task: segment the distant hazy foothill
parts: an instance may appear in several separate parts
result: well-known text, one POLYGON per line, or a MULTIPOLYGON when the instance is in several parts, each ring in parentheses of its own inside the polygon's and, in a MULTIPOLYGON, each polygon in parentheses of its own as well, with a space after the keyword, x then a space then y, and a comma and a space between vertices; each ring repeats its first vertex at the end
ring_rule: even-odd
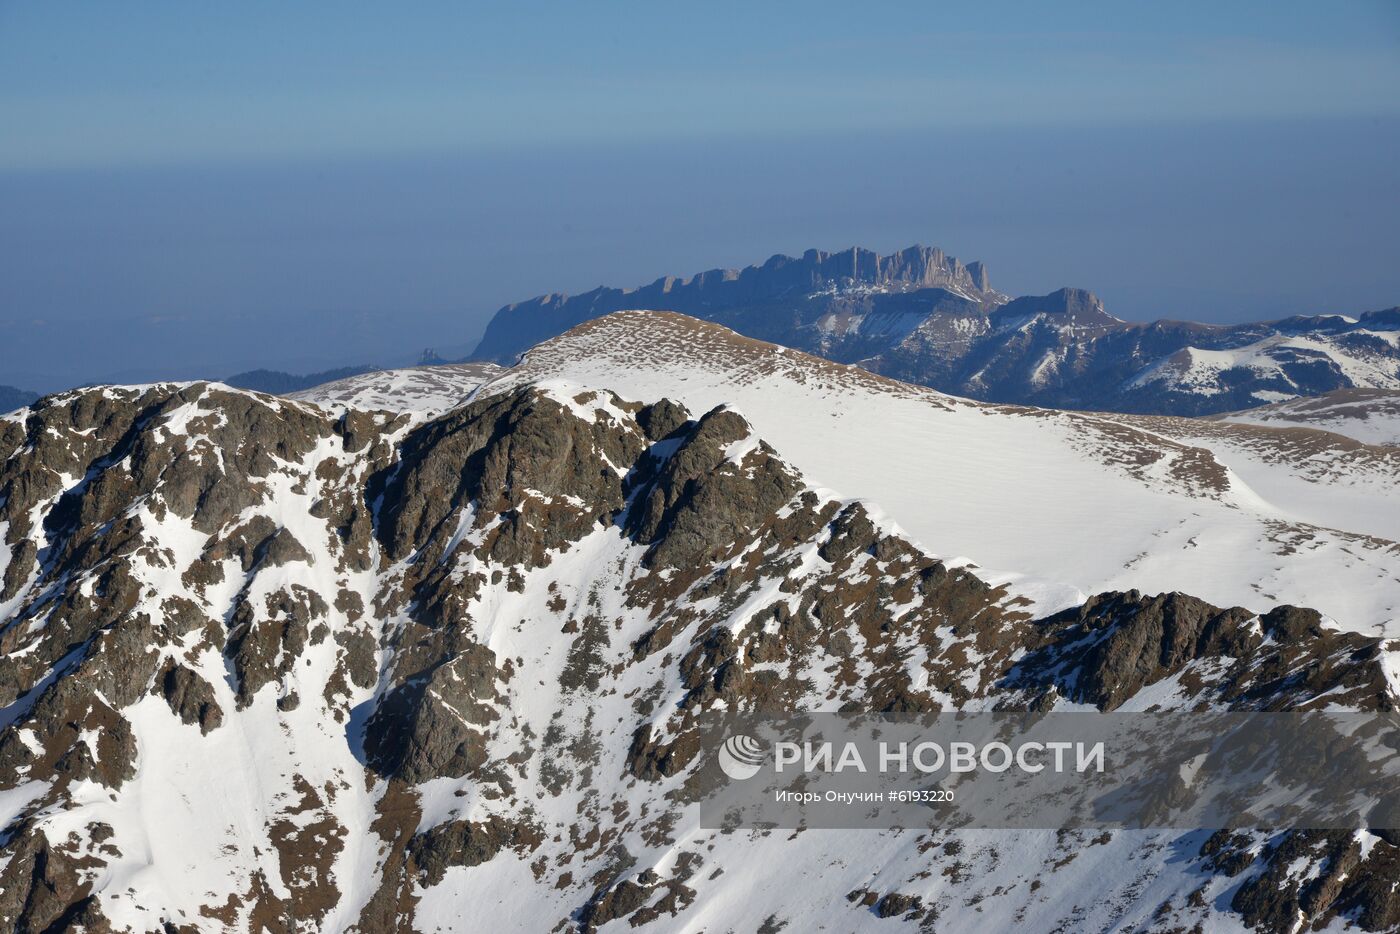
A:
POLYGON ((1351 316, 1326 314, 1235 325, 1212 325, 1184 321, 1126 322, 1110 314, 1092 292, 1068 287, 1047 295, 1011 298, 993 288, 982 262, 963 263, 936 248, 915 246, 884 257, 859 247, 833 254, 811 249, 798 258, 778 255, 742 270, 712 270, 684 279, 666 277, 636 289, 600 288, 574 296, 551 293, 498 310, 472 358, 510 365, 531 346, 593 318, 626 309, 671 310, 719 323, 747 336, 778 343, 961 396, 988 401, 1154 414, 1216 414, 1350 387, 1400 389, 1400 306, 1351 316))
POLYGON ((6 385, 0 385, 0 413, 7 412, 26 406, 38 398, 36 393, 31 392, 6 385))
POLYGON ((378 367, 361 365, 340 368, 311 374, 301 375, 265 369, 260 369, 239 373, 222 380, 227 386, 274 394, 286 394, 300 391, 331 382, 377 371, 378 367))

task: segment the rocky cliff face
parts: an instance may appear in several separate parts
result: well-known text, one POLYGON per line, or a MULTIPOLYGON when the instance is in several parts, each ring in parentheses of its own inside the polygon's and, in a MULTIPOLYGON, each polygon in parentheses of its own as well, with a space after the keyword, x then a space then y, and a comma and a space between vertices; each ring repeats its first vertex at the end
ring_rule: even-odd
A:
POLYGON ((936 249, 915 247, 883 258, 859 248, 831 255, 810 250, 799 259, 779 256, 742 271, 716 270, 684 280, 666 278, 636 290, 600 289, 577 296, 548 295, 499 310, 474 356, 509 364, 532 345, 591 319, 622 309, 672 310, 725 325, 735 331, 957 395, 988 401, 1150 414, 1195 415, 1225 412, 1352 387, 1400 389, 1400 309, 1371 312, 1355 320, 1337 315, 1218 327, 1178 321, 1128 323, 1111 316, 1094 294, 1077 288, 1009 300, 991 287, 982 263, 962 264, 936 249))
POLYGON ((884 257, 859 247, 836 253, 809 250, 800 257, 774 256, 763 264, 739 270, 710 270, 685 279, 667 276, 639 289, 600 288, 575 296, 552 294, 502 308, 488 327, 473 357, 508 365, 533 344, 559 334, 580 323, 619 310, 642 308, 673 310, 721 323, 749 335, 806 348, 806 342, 822 342, 848 356, 871 344, 867 338, 853 335, 850 345, 834 337, 829 321, 872 312, 898 323, 909 316, 924 317, 941 302, 995 304, 1006 299, 992 288, 982 263, 965 264, 935 248, 915 246, 884 257))
POLYGON ((1043 620, 971 570, 928 555, 857 501, 838 501, 812 487, 733 410, 691 412, 665 399, 634 401, 557 384, 512 387, 432 418, 316 406, 199 384, 77 390, 0 421, 0 799, 5 807, 0 923, 13 930, 539 930, 875 927, 889 918, 966 927, 995 907, 1041 931, 1081 919, 1174 928, 1349 923, 1374 931, 1400 925, 1396 842, 1388 833, 1025 834, 749 835, 700 831, 674 797, 700 763, 695 717, 718 702, 731 709, 1051 709, 1068 702, 1112 710, 1174 678, 1176 707, 1393 709, 1386 648, 1378 639, 1334 631, 1313 611, 1285 606, 1261 616, 1175 594, 1111 593, 1043 620))

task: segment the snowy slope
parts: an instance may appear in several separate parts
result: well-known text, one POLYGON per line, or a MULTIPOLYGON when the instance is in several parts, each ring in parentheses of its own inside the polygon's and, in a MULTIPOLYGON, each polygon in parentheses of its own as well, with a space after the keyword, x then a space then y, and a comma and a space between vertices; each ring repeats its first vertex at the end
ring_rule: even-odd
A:
POLYGON ((1335 391, 1318 396, 1278 402, 1267 406, 1219 416, 1222 421, 1278 427, 1294 427, 1315 429, 1343 435, 1367 444, 1393 446, 1400 446, 1400 390, 1372 389, 1348 389, 1335 391))
MULTIPOLYGON (((698 410, 730 403, 814 482, 876 504, 934 554, 968 557, 996 581, 1011 581, 1046 607, 1070 604, 1081 594, 1110 589, 1187 590, 1215 603, 1260 609, 1281 602, 1315 606, 1349 628, 1400 634, 1400 473, 1394 460, 1377 461, 1374 452, 1324 444, 1308 461, 1326 460, 1342 475, 1354 469, 1359 478, 1332 498, 1320 484, 1298 479, 1294 460, 1234 471, 1235 448, 1204 437, 1180 443, 1161 430, 1183 420, 1091 415, 990 405, 961 400, 761 342, 680 315, 628 311, 595 320, 532 350, 521 364, 479 391, 486 394, 540 379, 560 379, 641 399, 667 394, 698 410), (1279 484, 1323 495, 1270 499, 1279 484)), ((1216 434, 1228 440, 1232 430, 1220 425, 1216 434)))

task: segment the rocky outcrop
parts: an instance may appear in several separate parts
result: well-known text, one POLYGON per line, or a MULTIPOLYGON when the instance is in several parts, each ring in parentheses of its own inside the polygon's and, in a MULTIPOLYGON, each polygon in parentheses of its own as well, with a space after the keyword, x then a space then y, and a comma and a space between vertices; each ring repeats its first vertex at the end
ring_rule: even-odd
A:
POLYGON ((197 673, 178 663, 168 660, 157 677, 155 688, 184 723, 198 725, 202 733, 207 733, 223 724, 223 712, 219 705, 212 685, 197 673))
POLYGON ((1146 687, 1177 676, 1182 697, 1236 709, 1307 710, 1317 697, 1357 710, 1390 711, 1396 703, 1385 672, 1384 640, 1327 628, 1315 610, 1283 606, 1258 617, 1243 608, 1220 609, 1182 593, 1148 596, 1132 591, 1093 596, 1083 605, 1047 620, 1039 629, 1037 646, 1007 675, 1007 686, 1051 690, 1073 701, 1112 711, 1146 687))
POLYGON ((487 763, 488 726, 500 716, 496 706, 502 699, 497 692, 498 671, 493 651, 475 643, 460 654, 440 664, 429 673, 411 679, 387 694, 368 726, 366 745, 372 765, 386 773, 414 784, 442 777, 457 778, 470 775, 487 763))
POLYGON ((648 545, 647 560, 650 566, 687 568, 712 564, 767 521, 769 516, 794 496, 800 486, 795 476, 762 441, 752 449, 731 458, 732 448, 749 438, 750 428, 740 415, 720 408, 705 415, 676 441, 675 449, 647 479, 647 484, 627 518, 626 527, 640 543, 648 545))
POLYGON ((1263 931, 1295 929, 1300 918, 1310 920, 1318 929, 1344 917, 1365 931, 1393 930, 1400 925, 1400 895, 1394 884, 1400 869, 1400 849, 1385 840, 1364 848, 1350 833, 1307 831, 1280 835, 1262 845, 1257 861, 1259 869, 1240 886, 1230 904, 1246 924, 1263 931), (1300 876, 1296 871, 1301 864, 1312 870, 1300 876))
POLYGON ((92 897, 92 883, 87 871, 100 864, 99 860, 83 852, 81 838, 76 835, 55 847, 41 834, 32 834, 11 843, 8 862, 0 872, 0 922, 9 930, 20 932, 111 929, 104 925, 102 913, 92 897))
POLYGON ((436 885, 442 882, 447 870, 452 867, 470 868, 488 862, 505 849, 514 848, 527 855, 543 842, 540 831, 524 821, 513 821, 494 815, 481 822, 451 821, 436 826, 414 837, 407 848, 415 866, 421 872, 427 885, 436 885))
POLYGON ((622 478, 617 465, 631 465, 645 445, 641 430, 621 431, 596 421, 590 424, 572 415, 565 405, 537 391, 529 390, 468 405, 415 432, 403 443, 401 461, 381 493, 385 506, 382 540, 391 556, 402 557, 424 548, 439 555, 458 531, 446 521, 470 509, 471 528, 488 532, 478 553, 504 565, 538 566, 547 561, 547 552, 579 538, 601 521, 607 521, 623 507, 622 478))

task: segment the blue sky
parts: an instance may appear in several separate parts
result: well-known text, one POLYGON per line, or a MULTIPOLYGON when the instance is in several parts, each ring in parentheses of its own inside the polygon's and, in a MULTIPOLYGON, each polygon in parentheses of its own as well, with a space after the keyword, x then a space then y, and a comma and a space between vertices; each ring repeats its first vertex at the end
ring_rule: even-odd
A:
POLYGON ((0 3, 0 108, 6 127, 0 166, 95 166, 330 155, 396 153, 738 134, 1397 113, 1400 108, 1400 5, 1388 0, 1336 2, 873 3, 432 3, 31 3, 0 3))
POLYGON ((718 3, 702 4, 36 3, 0 0, 0 204, 0 245, 17 263, 0 284, 0 323, 12 337, 0 351, 0 383, 203 374, 258 364, 307 367, 410 359, 423 345, 467 346, 498 304, 546 291, 632 283, 814 247, 895 249, 917 240, 988 262, 995 282, 1013 291, 1046 291, 1067 283, 1097 289, 1120 316, 1233 320, 1310 310, 1357 310, 1400 302, 1400 276, 1393 261, 1400 104, 1400 4, 1388 1, 1324 3, 718 3), (246 337, 272 323, 297 338, 276 345, 246 337))

